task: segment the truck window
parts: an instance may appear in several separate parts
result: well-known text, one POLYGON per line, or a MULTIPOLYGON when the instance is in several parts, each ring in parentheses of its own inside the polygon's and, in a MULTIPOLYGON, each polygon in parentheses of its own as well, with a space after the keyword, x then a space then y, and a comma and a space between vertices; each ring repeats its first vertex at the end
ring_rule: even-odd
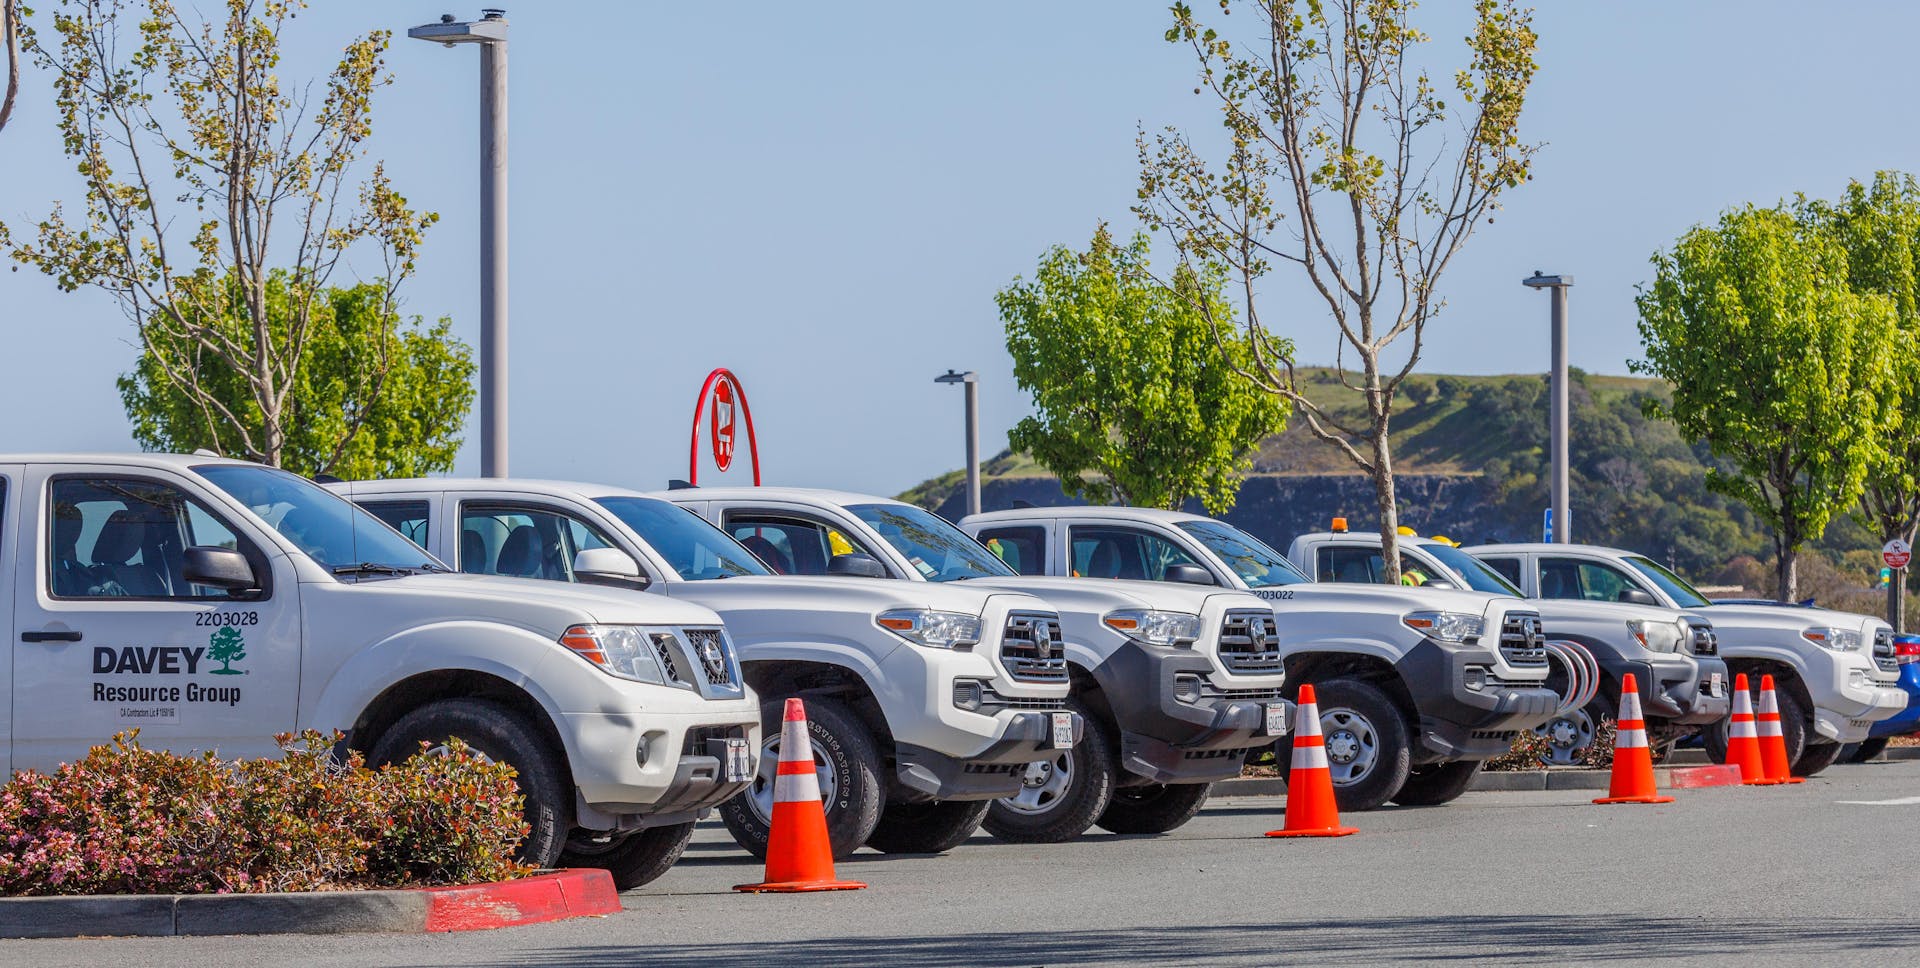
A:
MULTIPOLYGON (((1315 562, 1320 581, 1332 582, 1377 584, 1385 582, 1384 559, 1379 549, 1360 546, 1336 546, 1322 546, 1317 550, 1315 562)), ((1434 567, 1402 552, 1401 557, 1401 585, 1418 587, 1436 579, 1452 583, 1459 580, 1454 575, 1436 572, 1434 567)))
POLYGON ((58 478, 51 483, 51 545, 45 580, 51 596, 61 599, 116 598, 147 599, 231 599, 223 590, 187 583, 180 572, 186 547, 209 546, 251 552, 217 516, 171 485, 138 479, 92 478, 58 478))
POLYGON ((429 504, 425 501, 369 501, 360 503, 363 508, 393 528, 415 544, 424 549, 428 545, 429 504))
POLYGON ((463 503, 461 507, 462 528, 459 570, 466 573, 565 581, 575 581, 572 569, 573 558, 580 550, 613 547, 612 542, 598 529, 569 515, 546 509, 495 504, 463 503))
POLYGON ((1481 558, 1483 562, 1517 587, 1521 582, 1521 564, 1518 559, 1508 558, 1481 558))
POLYGON ((1177 545, 1160 536, 1141 530, 1108 526, 1073 525, 1069 530, 1072 574, 1079 577, 1164 581, 1167 567, 1176 564, 1200 564, 1177 545))
POLYGON ((1223 522, 1207 519, 1190 519, 1178 523, 1177 527, 1198 541, 1216 556, 1250 588, 1257 589, 1306 583, 1311 580, 1282 555, 1253 536, 1223 522))
POLYGON ((978 536, 979 540, 1005 563, 1022 575, 1044 576, 1047 572, 1045 557, 1046 551, 1045 528, 1038 526, 1021 526, 983 529, 978 536))
POLYGON ((1542 558, 1539 562, 1539 597, 1611 602, 1618 601, 1621 592, 1639 587, 1622 572, 1601 563, 1563 558, 1542 558))
POLYGON ((842 554, 864 554, 875 557, 867 547, 840 529, 818 519, 793 515, 782 515, 751 511, 728 511, 723 514, 724 531, 762 561, 777 575, 825 575, 830 558, 842 554))
POLYGON ((690 581, 723 579, 738 576, 770 574, 767 567, 724 532, 690 509, 652 498, 616 496, 595 499, 595 503, 605 508, 629 528, 671 567, 680 579, 690 581))
POLYGON ((917 506, 902 504, 853 504, 844 508, 870 527, 928 581, 940 582, 985 577, 1004 577, 1017 574, 1002 561, 988 552, 980 542, 937 515, 917 506))

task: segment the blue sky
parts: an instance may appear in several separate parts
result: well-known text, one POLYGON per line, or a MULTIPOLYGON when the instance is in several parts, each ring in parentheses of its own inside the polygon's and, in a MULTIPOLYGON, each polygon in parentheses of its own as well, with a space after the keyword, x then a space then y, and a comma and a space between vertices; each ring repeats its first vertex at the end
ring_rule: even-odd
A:
MULTIPOLYGON (((589 479, 652 487, 684 474, 693 395, 709 368, 731 366, 751 394, 769 481, 892 493, 960 463, 960 392, 930 381, 950 365, 982 372, 983 449, 996 451, 1028 403, 1013 383, 991 297, 1054 243, 1083 245, 1100 219, 1131 227, 1135 125, 1213 126, 1185 50, 1163 43, 1163 3, 1061 2, 1038 4, 509 4, 512 27, 512 470, 516 475, 589 479)), ((1638 353, 1631 299, 1652 251, 1729 206, 1805 192, 1826 196, 1880 168, 1920 169, 1920 132, 1904 108, 1920 6, 1889 2, 1824 6, 1728 2, 1542 3, 1540 70, 1523 122, 1526 138, 1545 142, 1533 178, 1471 242, 1442 282, 1449 308, 1429 332, 1424 371, 1483 373, 1539 371, 1547 359, 1546 298, 1518 285, 1533 269, 1572 274, 1573 364, 1616 374, 1638 353)), ((449 317, 468 340, 477 334, 477 53, 398 39, 388 59, 398 83, 378 96, 373 150, 414 203, 443 213, 405 297, 410 313, 449 317)), ((113 382, 135 357, 133 328, 102 293, 60 294, 46 277, 27 270, 0 273, 0 407, 5 451, 132 448, 113 382)), ((0 139, 0 217, 32 220, 79 189, 55 138, 46 80, 29 71, 20 107, 0 139)), ((410 2, 318 4, 291 31, 287 76, 319 75, 352 33, 479 11, 410 2)), ((1330 361, 1335 336, 1314 305, 1302 303, 1285 328, 1307 361, 1330 361)), ((1419 14, 1451 74, 1466 0, 1432 0, 1419 14)), ((457 470, 478 471, 477 446, 468 446, 457 470)))

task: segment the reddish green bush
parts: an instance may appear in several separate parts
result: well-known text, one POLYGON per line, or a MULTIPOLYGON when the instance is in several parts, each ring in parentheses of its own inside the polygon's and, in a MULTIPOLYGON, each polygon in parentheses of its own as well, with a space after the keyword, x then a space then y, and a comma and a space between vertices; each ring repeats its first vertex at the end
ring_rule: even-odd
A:
POLYGON ((284 757, 225 762, 210 754, 186 756, 141 748, 136 733, 125 734, 50 773, 21 771, 0 793, 0 895, 294 891, 488 881, 520 876, 530 869, 513 859, 513 851, 527 830, 512 768, 472 754, 456 741, 445 755, 420 755, 403 764, 369 770, 355 753, 344 764, 334 759, 335 739, 312 731, 279 738, 284 757))

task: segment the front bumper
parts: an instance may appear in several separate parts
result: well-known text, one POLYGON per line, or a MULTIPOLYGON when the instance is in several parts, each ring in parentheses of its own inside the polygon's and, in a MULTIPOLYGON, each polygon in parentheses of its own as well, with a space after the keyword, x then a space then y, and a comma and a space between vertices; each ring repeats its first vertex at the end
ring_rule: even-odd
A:
POLYGON ((1898 685, 1908 695, 1908 704, 1904 710, 1887 719, 1875 722, 1870 729, 1870 737, 1876 738, 1906 735, 1920 730, 1920 663, 1900 665, 1901 675, 1898 685))
MULTIPOLYGON (((1623 662, 1621 671, 1634 673, 1639 683, 1643 715, 1650 723, 1659 722, 1679 726, 1698 726, 1718 721, 1728 715, 1730 709, 1732 680, 1723 660, 1710 656, 1656 655, 1648 661, 1623 662), (1716 673, 1720 683, 1717 696, 1709 688, 1716 673)), ((1612 677, 1618 682, 1622 677, 1616 672, 1612 677)))
POLYGON ((1248 750, 1269 745, 1286 730, 1270 734, 1265 731, 1268 704, 1281 703, 1284 722, 1292 723, 1292 705, 1280 697, 1280 689, 1221 689, 1214 681, 1216 666, 1208 656, 1185 650, 1163 649, 1127 642, 1092 671, 1114 715, 1121 742, 1121 767, 1145 782, 1165 784, 1213 782, 1239 775, 1248 750), (1180 701, 1183 685, 1196 701, 1180 701))
MULTIPOLYGON (((951 756, 925 747, 896 742, 896 782, 912 794, 935 800, 978 800, 1003 798, 1018 793, 1026 765, 1052 756, 1056 751, 1052 744, 1052 711, 1006 712, 1006 729, 984 750, 964 758, 951 756)), ((1073 721, 1073 741, 1078 744, 1084 736, 1086 722, 1078 714, 1070 713, 1073 721)))
POLYGON ((1858 653, 1821 651, 1809 660, 1805 685, 1814 702, 1813 725, 1815 732, 1825 740, 1842 743, 1856 742, 1868 738, 1875 723, 1892 717, 1907 709, 1909 694, 1895 682, 1876 681, 1878 672, 1871 659, 1858 653))
POLYGON ((743 790, 750 781, 725 781, 724 737, 744 739, 751 754, 759 749, 760 728, 757 711, 728 722, 709 714, 566 713, 560 717, 559 727, 570 732, 569 748, 580 751, 568 763, 576 785, 581 825, 592 829, 632 829, 687 822, 743 790), (640 764, 637 749, 643 745, 647 752, 645 765, 640 764))
POLYGON ((1493 679, 1491 670, 1498 665, 1494 649, 1478 646, 1447 646, 1423 638, 1395 666, 1412 697, 1418 717, 1415 763, 1428 763, 1450 760, 1486 759, 1507 752, 1520 731, 1540 726, 1550 719, 1560 704, 1560 695, 1540 682, 1493 679), (1466 685, 1468 666, 1482 666, 1486 684, 1478 690, 1466 685))

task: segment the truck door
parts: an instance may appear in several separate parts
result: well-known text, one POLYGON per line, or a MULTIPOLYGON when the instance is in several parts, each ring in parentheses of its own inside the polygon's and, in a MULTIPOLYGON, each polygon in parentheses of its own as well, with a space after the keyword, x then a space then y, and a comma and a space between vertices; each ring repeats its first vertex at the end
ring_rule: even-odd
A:
POLYGON ((47 465, 28 469, 23 487, 7 499, 22 501, 12 582, 15 628, 12 699, 13 767, 47 769, 74 759, 121 731, 138 728, 143 746, 180 751, 216 749, 225 757, 273 755, 276 733, 292 731, 296 721, 301 634, 297 581, 284 556, 267 557, 247 527, 176 479, 124 468, 47 465), (193 546, 226 547, 248 555, 264 587, 238 596, 187 582, 182 575, 183 552, 193 546))
MULTIPOLYGON (((17 642, 11 638, 15 631, 12 619, 14 586, 12 580, 13 570, 20 553, 17 536, 20 529, 16 522, 19 484, 22 469, 20 465, 0 465, 0 633, 10 634, 9 642, 17 642)), ((11 771, 12 723, 11 709, 12 695, 12 655, 0 661, 0 779, 9 776, 11 771)))

